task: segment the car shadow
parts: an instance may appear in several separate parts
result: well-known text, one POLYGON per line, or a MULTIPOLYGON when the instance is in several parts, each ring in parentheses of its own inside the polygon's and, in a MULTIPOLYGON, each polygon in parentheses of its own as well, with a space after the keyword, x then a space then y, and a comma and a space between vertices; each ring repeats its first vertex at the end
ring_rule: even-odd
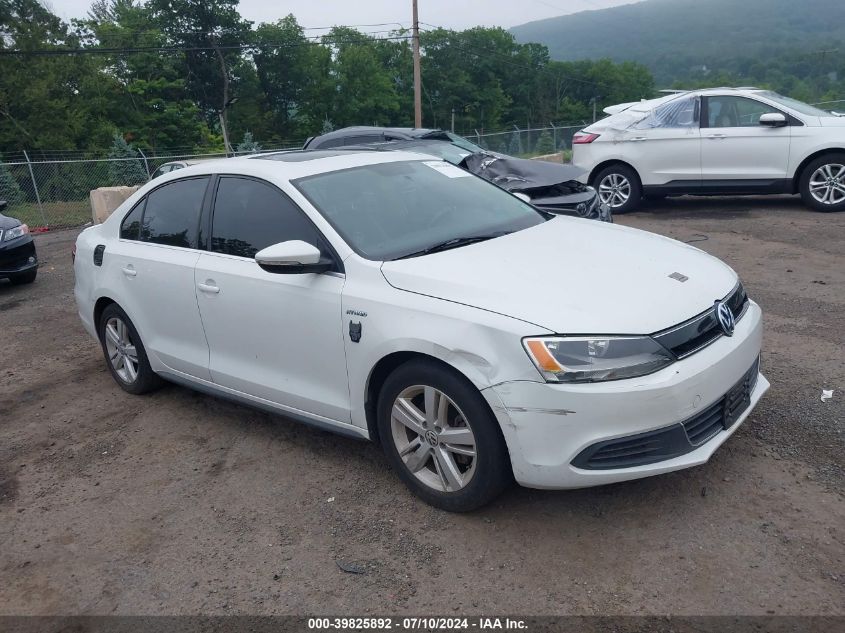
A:
POLYGON ((780 195, 776 196, 743 196, 727 197, 717 196, 713 197, 693 196, 668 197, 663 199, 653 200, 644 199, 639 209, 619 216, 641 215, 668 216, 681 218, 727 219, 751 216, 756 213, 767 214, 800 210, 809 213, 815 212, 805 206, 799 195, 780 195))

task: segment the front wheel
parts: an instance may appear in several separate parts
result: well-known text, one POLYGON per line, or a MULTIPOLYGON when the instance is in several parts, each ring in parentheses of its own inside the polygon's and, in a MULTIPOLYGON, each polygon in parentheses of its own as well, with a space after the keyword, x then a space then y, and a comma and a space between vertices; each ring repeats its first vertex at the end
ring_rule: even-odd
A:
POLYGON ((822 156, 810 162, 805 168, 800 179, 799 190, 805 204, 812 209, 823 212, 837 212, 845 210, 845 153, 834 153, 822 156))
POLYGON ((488 503, 502 492, 512 479, 510 462, 499 425, 479 391, 463 376, 432 361, 416 360, 400 366, 388 377, 380 392, 378 404, 378 426, 381 443, 392 466, 410 489, 429 504, 448 511, 461 512, 473 510, 488 503))
POLYGON ((634 210, 639 206, 642 195, 642 187, 637 173, 630 167, 620 164, 608 166, 600 171, 593 180, 593 185, 596 189, 602 202, 608 205, 613 213, 624 213, 634 210))

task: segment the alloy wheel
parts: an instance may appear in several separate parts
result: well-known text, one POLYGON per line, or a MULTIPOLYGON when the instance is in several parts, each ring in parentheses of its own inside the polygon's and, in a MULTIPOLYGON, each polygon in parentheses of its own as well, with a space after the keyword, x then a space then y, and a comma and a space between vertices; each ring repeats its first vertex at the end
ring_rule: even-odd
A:
POLYGON ((115 372, 121 380, 128 384, 134 383, 138 376, 139 363, 137 350, 132 340, 126 323, 118 317, 112 317, 106 322, 105 331, 105 342, 109 361, 115 372))
POLYGON ((818 202, 825 205, 834 205, 842 203, 845 199, 845 165, 832 163, 823 165, 814 171, 809 182, 809 191, 813 198, 818 202))
POLYGON ((475 436, 469 423, 459 408, 445 393, 431 386, 416 385, 405 388, 396 398, 391 411, 391 431, 394 444, 403 463, 417 479, 431 489, 441 492, 455 492, 467 486, 474 475, 477 456, 475 436))
POLYGON ((600 181, 598 189, 600 199, 612 209, 619 208, 627 203, 631 194, 631 182, 624 176, 617 173, 610 173, 600 181))

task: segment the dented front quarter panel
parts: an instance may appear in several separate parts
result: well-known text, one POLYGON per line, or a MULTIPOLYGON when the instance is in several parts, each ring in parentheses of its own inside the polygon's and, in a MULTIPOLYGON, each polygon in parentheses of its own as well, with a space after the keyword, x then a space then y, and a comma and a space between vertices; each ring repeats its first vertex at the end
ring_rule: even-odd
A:
POLYGON ((509 381, 540 381, 541 377, 523 349, 521 340, 524 336, 551 333, 547 330, 511 317, 445 300, 394 288, 383 277, 378 263, 353 256, 346 260, 347 280, 342 301, 342 322, 349 378, 351 415, 353 424, 367 429, 365 404, 368 382, 373 369, 381 359, 398 352, 414 352, 435 358, 455 368, 481 390, 492 385, 509 381), (349 336, 350 326, 360 324, 360 342, 353 342, 349 336))

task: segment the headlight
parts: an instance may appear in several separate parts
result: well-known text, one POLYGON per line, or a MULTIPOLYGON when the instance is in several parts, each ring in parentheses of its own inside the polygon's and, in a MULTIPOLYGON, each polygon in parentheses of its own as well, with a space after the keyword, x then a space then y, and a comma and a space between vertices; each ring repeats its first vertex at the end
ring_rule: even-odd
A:
POLYGON ((649 337, 590 336, 586 337, 548 337, 528 338, 523 340, 526 351, 545 379, 550 382, 596 382, 622 379, 640 376, 652 373, 672 363, 675 359, 665 348, 649 337))
POLYGON ((29 229, 26 224, 22 224, 18 226, 7 230, 6 229, 4 240, 7 241, 21 237, 29 233, 29 229))

